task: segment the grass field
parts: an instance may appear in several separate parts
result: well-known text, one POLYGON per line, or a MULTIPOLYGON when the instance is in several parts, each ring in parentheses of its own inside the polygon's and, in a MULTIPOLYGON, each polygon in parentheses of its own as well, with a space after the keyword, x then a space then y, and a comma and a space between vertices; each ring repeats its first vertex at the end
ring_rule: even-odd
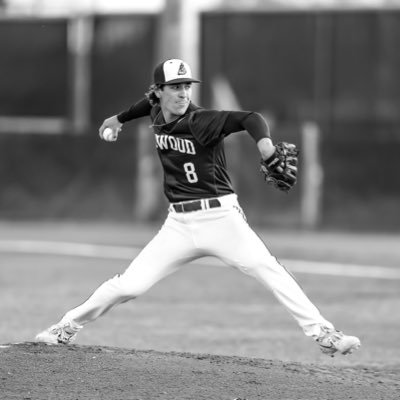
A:
MULTIPOLYGON (((360 351, 349 357, 327 358, 320 353, 316 345, 302 334, 301 330, 274 297, 256 281, 236 271, 210 261, 191 264, 156 285, 139 299, 120 306, 85 328, 80 334, 77 343, 83 344, 166 351, 177 351, 241 356, 292 361, 341 365, 356 364, 383 365, 398 364, 400 349, 398 345, 400 293, 400 279, 396 277, 400 270, 400 237, 392 235, 372 235, 317 232, 309 233, 258 230, 273 254, 284 260, 287 267, 296 266, 296 260, 314 261, 315 272, 294 272, 305 291, 327 319, 331 320, 338 328, 360 337, 363 345, 360 351), (394 276, 377 278, 371 277, 322 274, 324 266, 323 262, 330 262, 336 265, 364 265, 367 272, 376 267, 384 267, 394 272, 394 276)), ((139 249, 155 234, 157 227, 131 224, 51 223, 16 223, 2 222, 0 226, 0 242, 10 241, 16 243, 22 240, 54 242, 51 246, 53 254, 23 250, 3 249, 0 253, 0 281, 1 307, 0 344, 30 341, 38 331, 57 321, 65 311, 82 302, 104 280, 125 269, 129 262, 126 246, 139 249), (60 242, 93 243, 121 248, 120 256, 57 254, 60 242)))

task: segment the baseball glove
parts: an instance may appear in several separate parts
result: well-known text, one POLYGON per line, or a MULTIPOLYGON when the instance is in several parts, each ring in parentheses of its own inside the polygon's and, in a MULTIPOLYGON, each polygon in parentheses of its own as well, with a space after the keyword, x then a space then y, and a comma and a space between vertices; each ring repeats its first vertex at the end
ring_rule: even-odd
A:
POLYGON ((278 189, 282 191, 287 192, 297 183, 297 168, 299 151, 294 144, 284 142, 280 142, 275 145, 276 150, 270 158, 266 160, 261 160, 261 171, 264 175, 266 182, 273 185, 278 189))

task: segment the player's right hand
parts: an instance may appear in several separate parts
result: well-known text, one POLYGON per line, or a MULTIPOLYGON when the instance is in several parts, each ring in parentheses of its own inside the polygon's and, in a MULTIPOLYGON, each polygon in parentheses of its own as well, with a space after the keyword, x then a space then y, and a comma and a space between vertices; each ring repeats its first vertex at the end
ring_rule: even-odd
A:
POLYGON ((99 129, 99 135, 101 139, 106 140, 104 136, 104 130, 107 128, 113 129, 112 130, 117 133, 122 129, 122 123, 118 121, 117 115, 114 115, 104 120, 102 124, 99 129))

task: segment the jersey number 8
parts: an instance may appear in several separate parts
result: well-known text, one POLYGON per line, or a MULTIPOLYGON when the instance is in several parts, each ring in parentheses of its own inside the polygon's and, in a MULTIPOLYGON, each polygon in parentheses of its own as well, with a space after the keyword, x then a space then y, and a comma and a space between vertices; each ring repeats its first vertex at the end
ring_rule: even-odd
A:
POLYGON ((193 163, 189 162, 183 165, 184 170, 186 174, 186 177, 189 183, 194 183, 198 182, 198 177, 195 171, 195 167, 193 163))

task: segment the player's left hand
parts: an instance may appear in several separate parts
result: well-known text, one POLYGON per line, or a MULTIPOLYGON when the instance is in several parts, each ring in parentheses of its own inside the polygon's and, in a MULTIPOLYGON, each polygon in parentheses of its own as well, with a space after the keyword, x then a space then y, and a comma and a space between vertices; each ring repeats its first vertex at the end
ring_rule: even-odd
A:
POLYGON ((299 151, 294 144, 283 142, 275 144, 275 151, 273 155, 266 160, 261 160, 261 172, 263 172, 266 182, 274 185, 278 189, 282 191, 287 192, 297 183, 297 168, 299 151))

